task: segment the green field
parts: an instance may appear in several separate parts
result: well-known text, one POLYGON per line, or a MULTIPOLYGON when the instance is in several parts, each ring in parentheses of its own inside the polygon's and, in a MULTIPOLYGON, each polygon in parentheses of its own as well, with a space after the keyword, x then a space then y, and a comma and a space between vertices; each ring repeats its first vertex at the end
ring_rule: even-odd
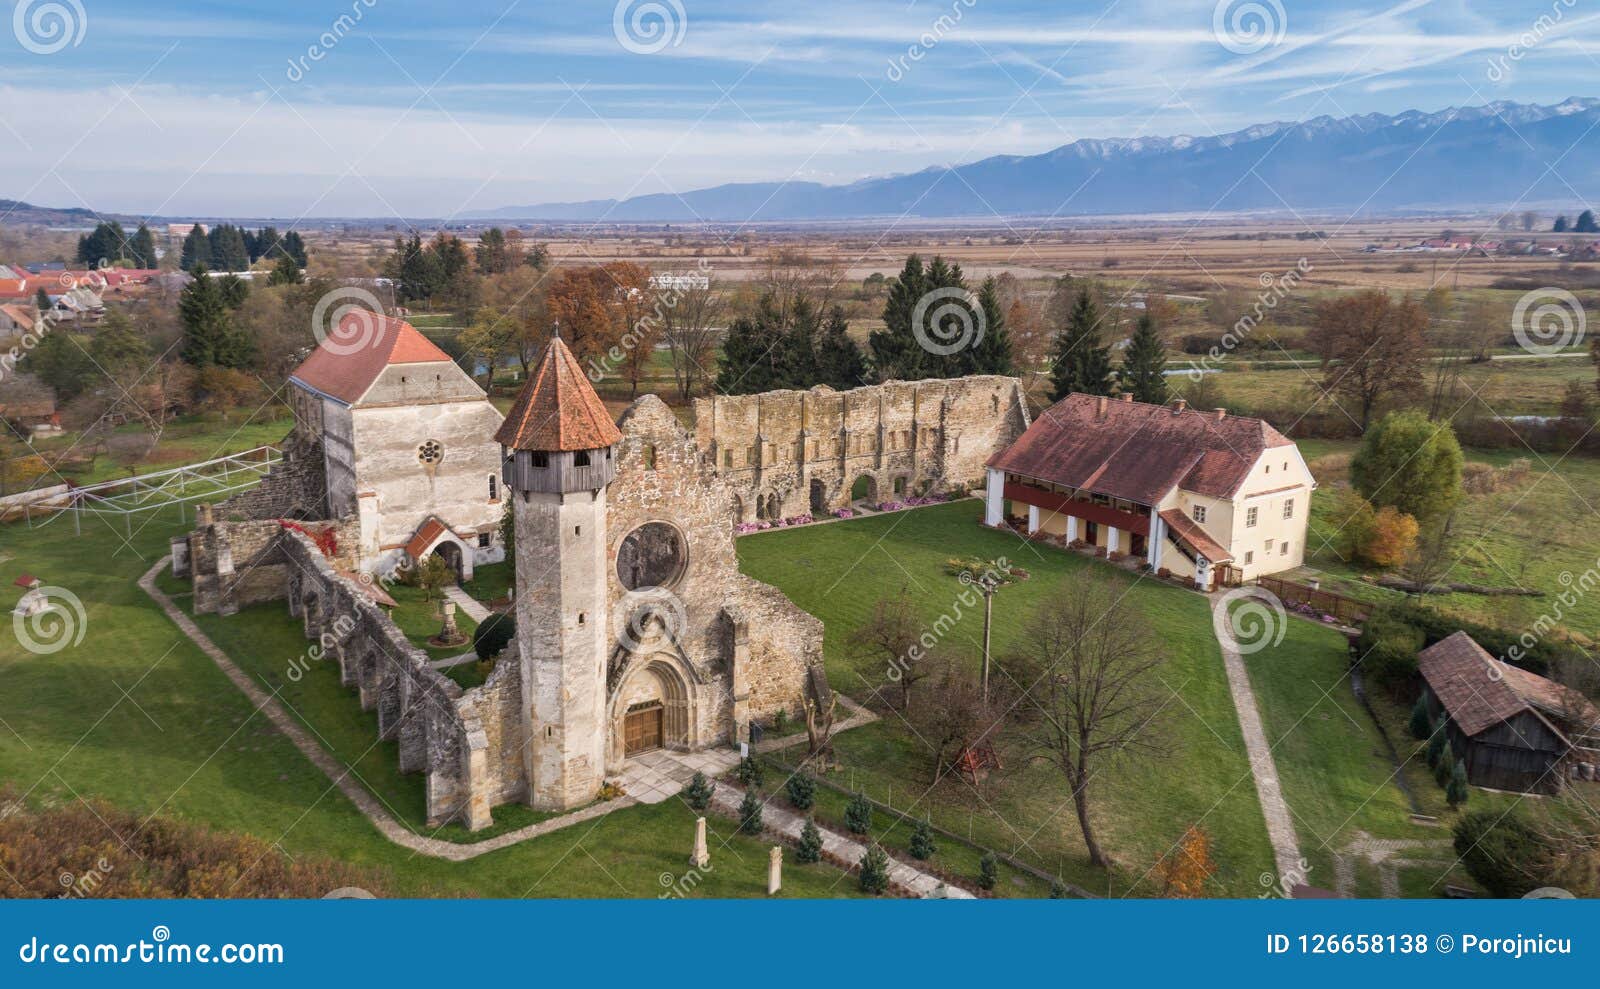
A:
MULTIPOLYGON (((1559 605, 1553 597, 1568 588, 1574 578, 1600 565, 1600 529, 1592 524, 1600 504, 1600 459, 1573 454, 1565 457, 1522 450, 1487 451, 1467 449, 1466 460, 1500 468, 1521 457, 1532 463, 1525 481, 1490 494, 1467 494, 1458 510, 1458 560, 1446 578, 1458 582, 1503 587, 1521 586, 1541 591, 1545 597, 1490 597, 1464 594, 1428 595, 1428 603, 1444 611, 1509 629, 1529 628, 1541 614, 1562 615, 1561 625, 1590 637, 1600 628, 1600 595, 1579 595, 1570 607, 1559 605)), ((1326 586, 1376 601, 1398 595, 1363 581, 1371 575, 1340 558, 1334 540, 1341 523, 1333 510, 1340 480, 1322 477, 1314 496, 1306 565, 1334 579, 1326 586)), ((1330 455, 1350 455, 1357 449, 1354 441, 1305 440, 1299 445, 1308 462, 1330 455)))
MULTIPOLYGON (((1258 874, 1271 869, 1272 857, 1205 599, 1188 591, 1147 580, 1134 587, 1132 598, 1148 617, 1168 660, 1160 675, 1172 695, 1162 714, 1168 741, 1160 757, 1113 764, 1096 780, 1096 825, 1103 843, 1117 862, 1110 874, 1089 866, 1066 785, 1057 771, 1018 754, 978 789, 949 778, 933 786, 928 751, 896 714, 840 736, 836 745, 844 767, 832 778, 919 818, 930 813, 935 823, 1098 893, 1149 894, 1149 871, 1191 823, 1200 822, 1211 833, 1220 870, 1215 889, 1221 895, 1254 895, 1258 874)), ((852 521, 748 536, 737 543, 743 570, 778 587, 826 623, 825 658, 833 687, 863 701, 887 683, 881 661, 851 655, 847 635, 867 619, 877 598, 906 589, 929 626, 955 605, 963 586, 945 573, 945 560, 951 556, 1006 557, 1033 577, 1003 589, 994 600, 994 652, 1003 657, 1030 611, 1064 581, 1102 576, 1102 564, 980 527, 976 500, 852 521)), ((944 643, 979 665, 982 611, 960 617, 944 643)))
MULTIPOLYGON (((169 815, 258 836, 292 855, 327 856, 387 873, 397 893, 511 897, 662 896, 661 876, 682 877, 696 816, 678 801, 630 809, 460 864, 425 858, 385 841, 334 786, 265 720, 204 654, 175 628, 135 583, 182 530, 173 512, 136 531, 129 548, 108 531, 87 526, 81 539, 62 526, 0 526, 1 609, 9 610, 21 594, 10 579, 25 569, 81 598, 87 619, 81 644, 46 656, 25 651, 9 633, 0 639, 0 772, 16 796, 38 803, 100 798, 139 813, 169 815)), ((268 607, 243 614, 218 642, 271 682, 281 683, 291 661, 305 652, 285 609, 268 607)), ((732 823, 713 818, 713 866, 688 893, 697 897, 764 896, 767 856, 762 841, 732 835, 732 823)), ((353 694, 327 688, 338 680, 329 667, 316 667, 295 707, 341 753, 376 742, 353 694)), ((398 776, 379 748, 352 762, 403 818, 416 818, 420 778, 398 776)), ((792 865, 784 871, 786 897, 855 895, 856 885, 834 867, 792 865)), ((205 620, 216 631, 229 620, 205 620)))

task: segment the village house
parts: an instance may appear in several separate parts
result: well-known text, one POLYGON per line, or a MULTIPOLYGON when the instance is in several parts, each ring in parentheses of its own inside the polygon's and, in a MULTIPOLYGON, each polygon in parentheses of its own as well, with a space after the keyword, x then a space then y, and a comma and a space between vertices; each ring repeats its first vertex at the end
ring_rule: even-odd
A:
POLYGON ((993 527, 1009 523, 1031 535, 1040 534, 1103 550, 1107 555, 1143 558, 1152 569, 1191 579, 1202 589, 1249 580, 1302 565, 1314 479, 1294 443, 1261 419, 1228 415, 1225 409, 1190 410, 1182 399, 1165 406, 1137 402, 1125 393, 1120 399, 1073 393, 1042 413, 1016 442, 988 461, 985 521, 993 527))
POLYGON ((7 373, 4 365, 0 363, 0 422, 8 424, 10 428, 31 438, 59 434, 61 430, 59 412, 53 390, 33 375, 21 373, 7 373))
POLYGON ((1418 653, 1418 667, 1424 681, 1423 700, 1432 722, 1445 715, 1451 751, 1464 762, 1470 784, 1515 792, 1552 793, 1560 790, 1566 776, 1593 780, 1600 765, 1600 712, 1580 694, 1553 681, 1494 658, 1464 631, 1458 631, 1418 653))
POLYGON ((19 335, 33 332, 38 320, 37 310, 31 305, 19 303, 0 304, 0 336, 19 335))

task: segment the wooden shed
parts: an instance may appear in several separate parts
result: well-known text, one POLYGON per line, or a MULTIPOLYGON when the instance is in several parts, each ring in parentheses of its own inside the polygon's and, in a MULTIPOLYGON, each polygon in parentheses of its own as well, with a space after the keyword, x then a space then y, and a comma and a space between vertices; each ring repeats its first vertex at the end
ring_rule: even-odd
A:
POLYGON ((1459 631, 1422 651, 1418 657, 1419 670, 1425 682, 1424 699, 1431 717, 1448 716, 1451 748, 1464 763, 1472 785, 1519 792, 1552 793, 1559 791, 1566 776, 1593 778, 1600 752, 1591 747, 1600 732, 1600 713, 1588 700, 1557 683, 1495 659, 1464 632, 1459 631))

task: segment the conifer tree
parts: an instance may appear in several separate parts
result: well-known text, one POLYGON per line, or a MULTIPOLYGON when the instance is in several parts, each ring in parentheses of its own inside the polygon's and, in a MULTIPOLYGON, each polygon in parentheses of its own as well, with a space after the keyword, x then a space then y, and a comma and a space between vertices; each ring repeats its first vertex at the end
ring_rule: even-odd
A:
POLYGON ((141 222, 129 245, 129 259, 136 268, 147 270, 157 269, 159 258, 154 236, 146 224, 141 222))
POLYGON ((179 312, 184 328, 184 338, 180 354, 184 362, 196 367, 220 366, 230 368, 248 367, 254 355, 251 340, 238 325, 217 281, 202 267, 196 267, 193 278, 180 295, 179 312))
POLYGON ((737 777, 742 784, 751 788, 758 788, 762 786, 764 779, 764 769, 761 763, 751 754, 743 758, 739 764, 736 771, 737 777))
POLYGON ((803 811, 810 810, 814 803, 816 784, 811 778, 802 773, 797 773, 789 778, 785 787, 789 801, 797 809, 803 811))
POLYGON ((199 224, 195 224, 182 243, 180 266, 184 271, 192 271, 197 267, 211 268, 213 264, 210 240, 199 224))
POLYGON ((739 809, 740 824, 739 829, 743 834, 758 835, 762 829, 762 805, 756 790, 752 788, 746 792, 739 809))
POLYGON ((1466 802, 1470 792, 1467 773, 1464 761, 1457 759, 1454 764, 1446 790, 1446 797, 1450 807, 1458 807, 1466 802))
POLYGON ((868 370, 865 358, 859 345, 848 334, 848 326, 842 307, 834 306, 815 343, 815 379, 801 388, 823 384, 840 391, 858 387, 866 382, 868 370))
POLYGON ((861 890, 869 893, 880 894, 887 891, 889 885, 888 864, 888 857, 878 846, 872 845, 859 862, 860 870, 859 881, 861 890))
MULTIPOLYGON (((960 376, 970 359, 960 352, 945 356, 931 352, 919 338, 915 322, 918 307, 929 294, 942 289, 966 290, 961 268, 937 256, 925 268, 919 255, 913 254, 908 259, 900 275, 892 282, 882 315, 884 329, 871 333, 868 348, 878 381, 895 380, 913 381, 926 378, 960 376)), ((923 319, 931 319, 938 307, 924 307, 923 319)), ((921 334, 924 339, 930 338, 931 327, 924 327, 921 334)))
POLYGON ((871 826, 872 807, 863 793, 858 792, 853 796, 846 809, 845 816, 847 828, 853 833, 860 835, 868 833, 871 826))
POLYGON ((1409 730, 1415 739, 1426 740, 1430 736, 1432 727, 1425 699, 1420 695, 1412 710, 1409 722, 1409 730))
POLYGON ((822 835, 809 814, 802 829, 796 854, 796 861, 806 864, 814 863, 820 860, 823 847, 822 835))
POLYGON ((684 798, 689 807, 697 812, 704 812, 709 808, 715 787, 702 772, 697 771, 683 792, 684 798))
POLYGON ((1165 375, 1166 353, 1158 328, 1152 316, 1147 312, 1140 316, 1129 345, 1124 354, 1121 378, 1124 390, 1132 392, 1136 401, 1163 405, 1168 399, 1168 387, 1165 375))
POLYGON ((1445 723, 1442 719, 1435 728, 1426 750, 1426 758, 1429 768, 1435 768, 1440 765, 1447 743, 1445 723))
POLYGON ((986 891, 992 891, 998 883, 998 861, 994 853, 990 850, 980 860, 980 869, 977 882, 980 888, 986 891))
POLYGON ((983 336, 969 352, 970 362, 966 373, 979 374, 1012 375, 1015 371, 1013 346, 1000 298, 997 278, 992 276, 985 279, 978 293, 978 304, 982 316, 983 336))
POLYGON ((916 824, 910 839, 908 850, 912 857, 919 860, 927 860, 937 852, 930 821, 924 819, 916 824))
POLYGON ((1052 358, 1052 400, 1057 401, 1075 392, 1093 395, 1110 395, 1112 375, 1109 347, 1101 343, 1100 328, 1101 314, 1087 287, 1080 290, 1068 316, 1066 325, 1060 328, 1056 337, 1052 358))
POLYGON ((296 285, 304 283, 304 278, 298 264, 289 255, 279 252, 274 267, 267 280, 268 286, 291 285, 296 285))

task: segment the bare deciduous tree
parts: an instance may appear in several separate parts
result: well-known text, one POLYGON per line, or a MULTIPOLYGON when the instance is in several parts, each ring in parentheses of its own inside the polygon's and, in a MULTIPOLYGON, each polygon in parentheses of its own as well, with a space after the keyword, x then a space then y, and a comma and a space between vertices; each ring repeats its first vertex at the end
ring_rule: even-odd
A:
POLYGON ((1361 427, 1365 430, 1382 402, 1415 394, 1422 387, 1422 369, 1426 348, 1425 331, 1430 321, 1426 310, 1414 300, 1393 301, 1385 292, 1375 290, 1362 292, 1324 304, 1317 313, 1315 336, 1324 365, 1324 390, 1344 396, 1356 404, 1361 427))
POLYGON ((931 754, 931 782, 938 782, 966 749, 995 743, 1005 712, 1011 705, 994 691, 986 702, 981 684, 960 664, 946 657, 928 662, 929 677, 922 701, 909 717, 913 727, 931 754))
POLYGON ((858 655, 884 661, 886 678, 898 684, 900 689, 900 710, 909 711, 912 686, 930 673, 927 654, 921 643, 924 630, 914 611, 909 593, 903 588, 897 596, 879 598, 871 618, 851 634, 849 642, 858 655))
POLYGON ((1126 581, 1083 580, 1071 582, 1042 604, 1023 630, 1022 645, 1006 665, 1025 697, 1017 708, 1033 758, 1048 760, 1060 770, 1070 787, 1090 862, 1103 867, 1110 863, 1097 841, 1091 819, 1091 783, 1104 762, 1117 756, 1161 749, 1163 725, 1157 721, 1165 705, 1158 673, 1164 661, 1156 647, 1148 620, 1127 598, 1126 581))
POLYGON ((668 290, 676 295, 675 304, 663 308, 663 336, 668 346, 675 382, 681 398, 686 401, 692 398, 697 388, 717 375, 716 353, 718 330, 715 324, 721 316, 723 297, 717 285, 709 280, 706 288, 692 287, 668 290))

